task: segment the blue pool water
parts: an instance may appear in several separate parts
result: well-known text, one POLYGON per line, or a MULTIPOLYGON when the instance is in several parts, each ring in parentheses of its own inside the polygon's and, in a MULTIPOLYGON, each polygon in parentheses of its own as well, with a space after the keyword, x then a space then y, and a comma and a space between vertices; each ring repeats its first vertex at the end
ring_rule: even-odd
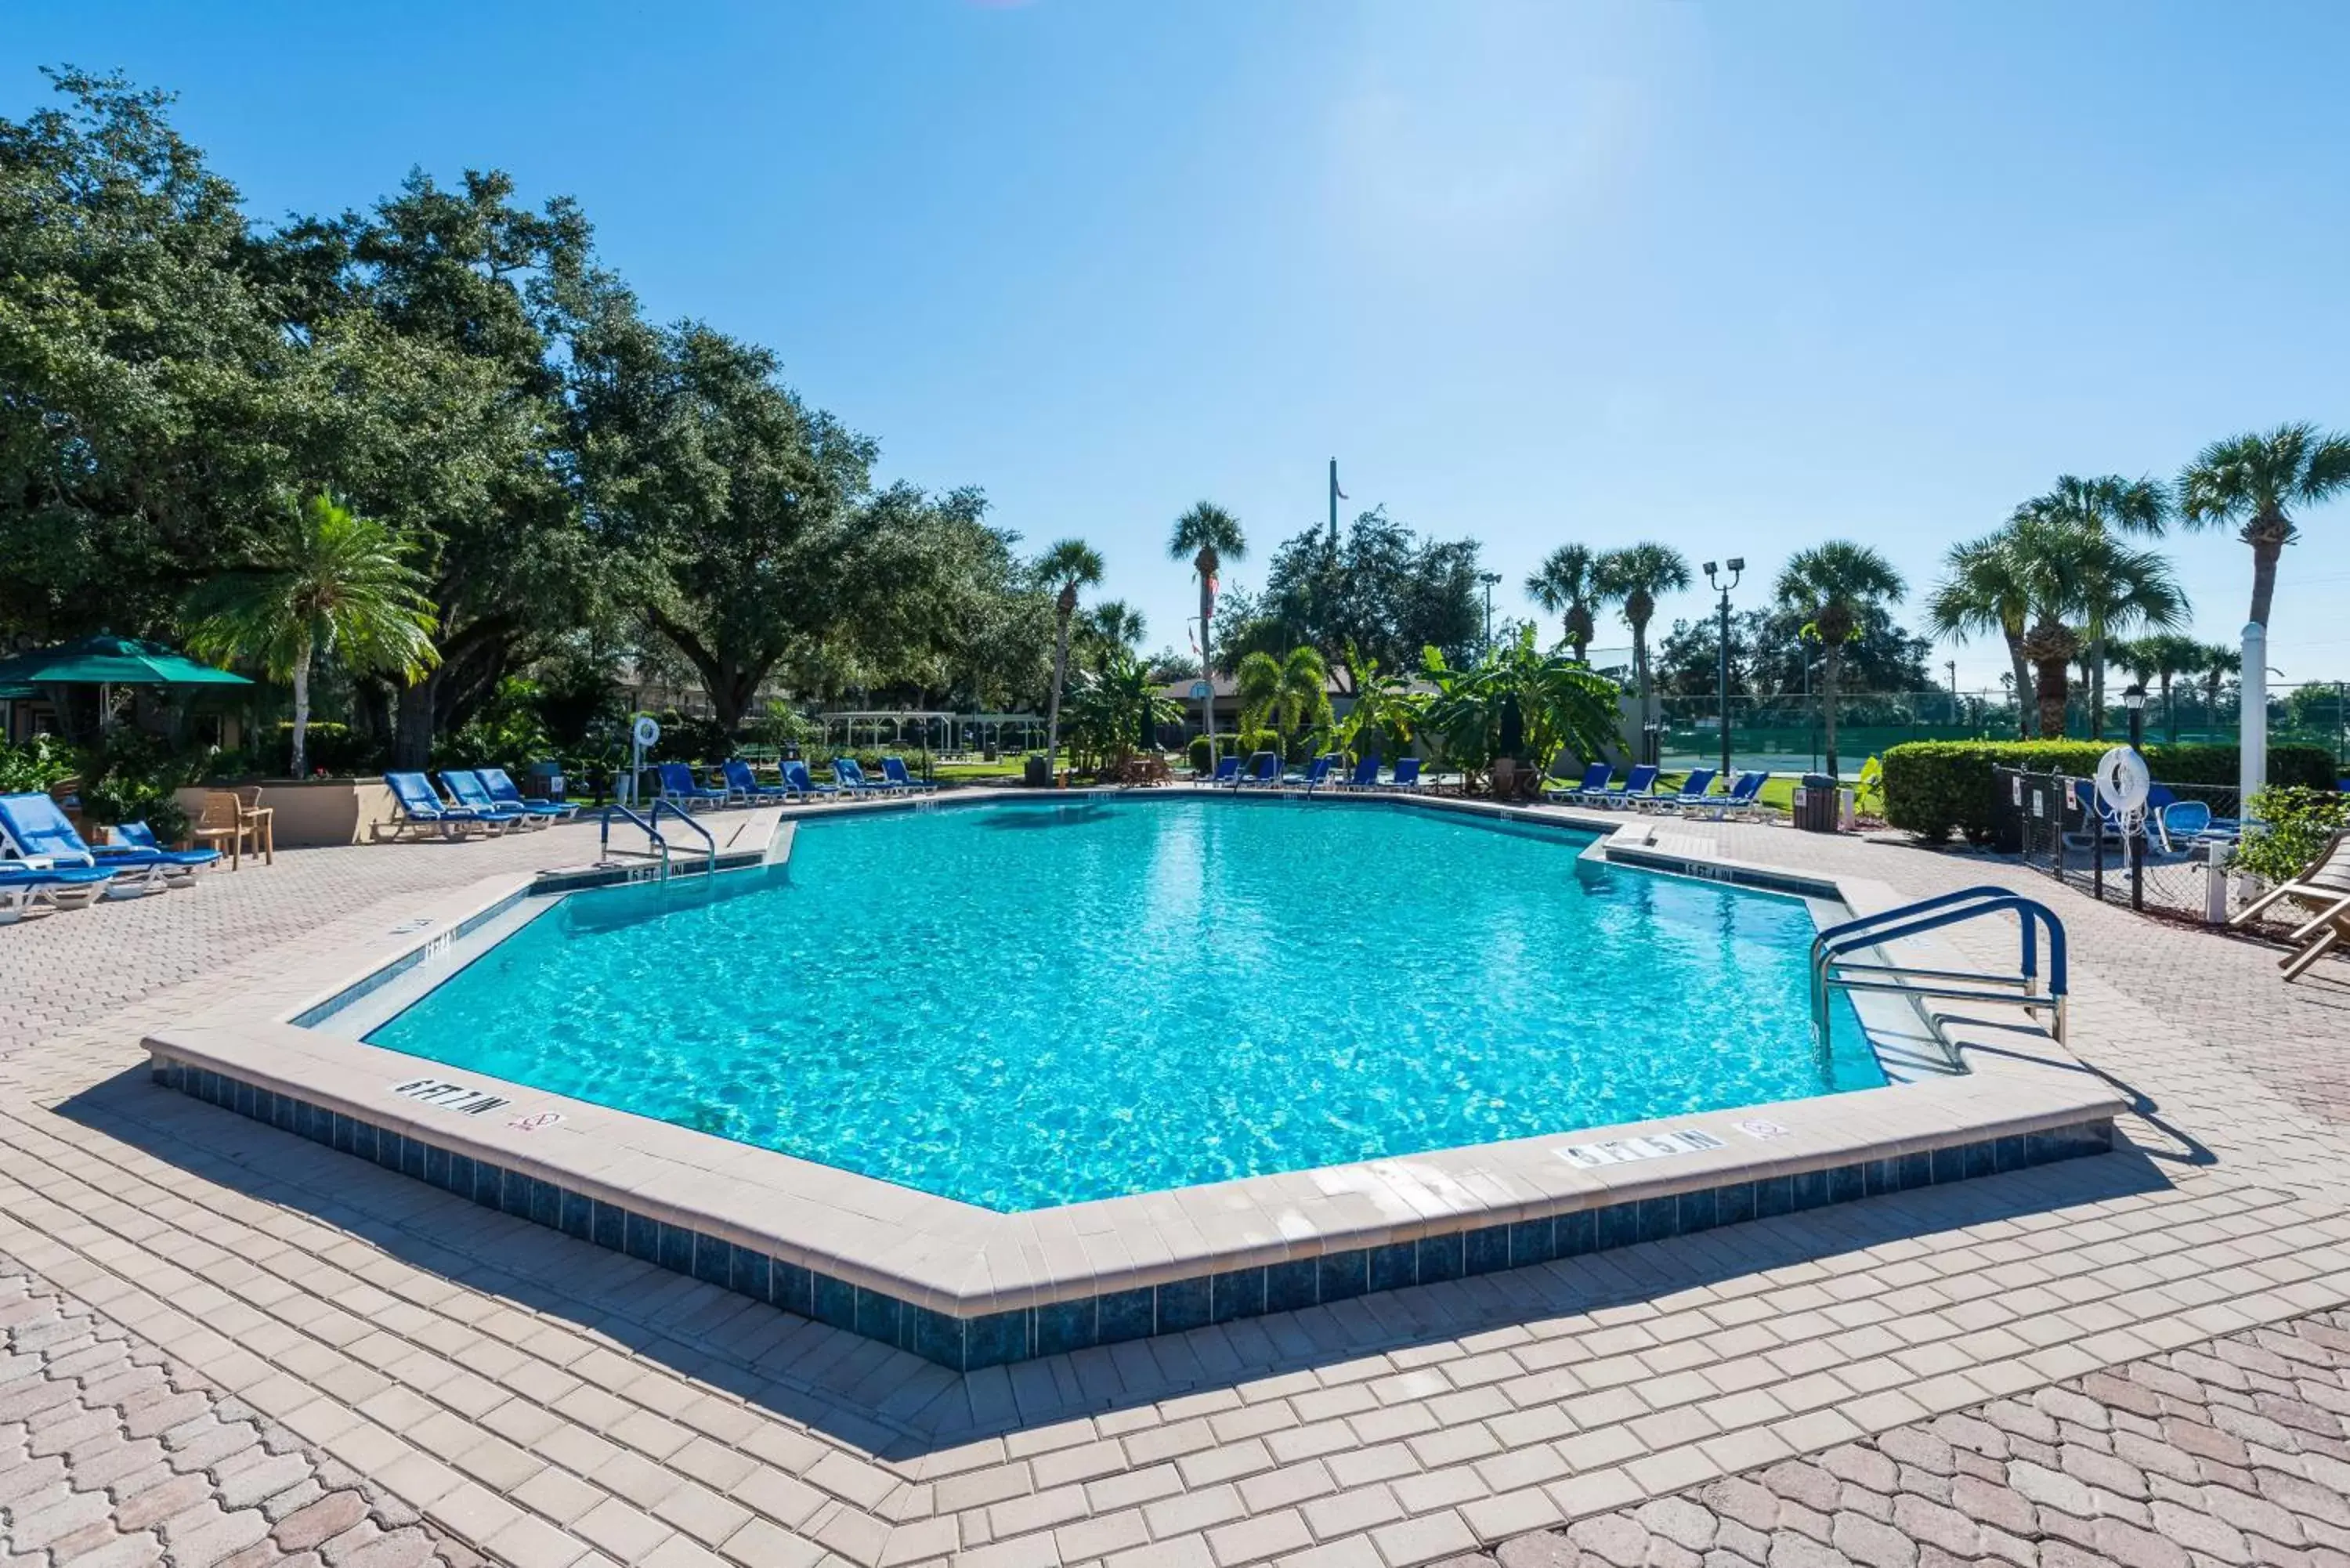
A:
POLYGON ((1799 900, 1621 868, 1577 870, 1584 836, 1371 805, 1158 796, 1103 804, 967 806, 804 823, 787 867, 684 884, 574 894, 369 1035, 374 1044, 1006 1211, 1873 1085, 1884 1080, 1841 1001, 1837 1048, 1825 1064, 1812 1043, 1804 956, 1814 926, 1799 900))

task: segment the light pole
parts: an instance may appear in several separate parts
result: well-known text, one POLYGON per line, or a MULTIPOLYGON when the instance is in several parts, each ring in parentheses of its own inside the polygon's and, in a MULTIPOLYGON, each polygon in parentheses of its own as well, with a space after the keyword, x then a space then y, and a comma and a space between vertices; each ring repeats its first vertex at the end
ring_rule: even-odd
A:
MULTIPOLYGON (((2134 681, 2120 695, 2128 717, 2129 743, 2132 753, 2142 759, 2144 715, 2147 694, 2142 683, 2134 681)), ((2131 904, 2134 910, 2142 910, 2144 907, 2143 867, 2144 826, 2141 822, 2128 836, 2126 846, 2131 886, 2131 904)))
POLYGON ((1484 647, 1490 652, 1492 640, 1492 588, 1503 580, 1501 574, 1487 572, 1480 574, 1479 579, 1484 589, 1484 647))
POLYGON ((1729 703, 1730 663, 1730 592, 1738 585, 1744 567, 1743 558, 1732 557, 1724 562, 1728 574, 1727 581, 1718 581, 1716 562, 1702 563, 1708 584, 1719 593, 1719 661, 1718 673, 1721 711, 1721 775, 1727 789, 1731 772, 1731 732, 1729 703))

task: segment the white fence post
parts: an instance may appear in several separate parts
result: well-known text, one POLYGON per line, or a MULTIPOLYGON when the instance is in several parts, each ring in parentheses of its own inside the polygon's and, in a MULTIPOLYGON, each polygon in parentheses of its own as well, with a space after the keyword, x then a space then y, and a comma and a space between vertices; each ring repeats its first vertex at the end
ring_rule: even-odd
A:
POLYGON ((2267 732, 2265 628, 2259 622, 2247 622, 2242 632, 2240 718, 2240 817, 2250 816, 2251 795, 2265 784, 2265 758, 2267 732))

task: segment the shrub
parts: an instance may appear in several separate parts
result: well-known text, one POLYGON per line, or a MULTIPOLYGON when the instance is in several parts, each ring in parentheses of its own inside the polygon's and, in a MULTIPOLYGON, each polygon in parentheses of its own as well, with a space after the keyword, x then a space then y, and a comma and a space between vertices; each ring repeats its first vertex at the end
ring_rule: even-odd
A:
POLYGON ((1280 753, 1282 749, 1281 738, 1273 731, 1259 730, 1243 732, 1236 737, 1234 749, 1245 757, 1260 752, 1280 753))
MULTIPOLYGON (((1995 832, 1993 768, 2002 766, 2088 777, 2112 742, 2070 740, 2024 742, 1911 742, 1889 747, 1883 755, 1885 816, 1891 826, 1937 842, 1957 830, 1977 844, 1990 841, 1995 832)), ((2225 785, 2237 782, 2239 763, 2236 747, 2210 744, 2150 745, 2145 749, 2153 778, 2164 783, 2225 785)), ((2324 747, 2282 744, 2270 750, 2270 778, 2280 786, 2327 787, 2334 779, 2334 758, 2324 747)))
POLYGON ((712 718, 689 717, 671 708, 656 715, 661 729, 660 739, 648 755, 648 762, 685 762, 696 763, 714 763, 734 754, 734 738, 727 727, 712 718))
POLYGON ((1208 736, 1202 735, 1191 738, 1187 750, 1189 763, 1194 772, 1208 773, 1212 767, 1212 755, 1211 743, 1208 736))
MULTIPOLYGON (((313 722, 307 728, 306 738, 307 761, 313 773, 342 777, 380 772, 388 759, 388 748, 377 740, 354 734, 348 725, 332 722, 313 722)), ((265 754, 259 771, 271 776, 285 777, 290 774, 292 723, 281 722, 275 729, 274 749, 265 754)))
POLYGON ((60 735, 46 734, 34 736, 20 747, 0 741, 0 794, 47 792, 55 784, 77 774, 84 764, 75 750, 60 735))
POLYGON ((2270 786, 2253 794, 2250 815, 2268 825, 2265 831, 2248 836, 2236 850, 2231 865, 2273 882, 2289 881, 2316 857, 2333 834, 2350 827, 2350 796, 2304 786, 2270 786))

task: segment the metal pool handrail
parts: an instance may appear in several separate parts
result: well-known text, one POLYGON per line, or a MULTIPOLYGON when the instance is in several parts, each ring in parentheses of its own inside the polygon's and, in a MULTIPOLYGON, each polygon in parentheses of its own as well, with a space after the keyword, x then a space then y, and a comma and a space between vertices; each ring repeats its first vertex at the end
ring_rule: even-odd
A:
POLYGON ((672 817, 696 831, 705 841, 707 855, 707 870, 714 875, 717 867, 714 837, 703 825, 669 801, 656 797, 649 813, 641 816, 625 805, 616 802, 604 807, 599 834, 599 859, 608 857, 610 828, 615 814, 645 832, 650 845, 660 856, 660 879, 665 883, 671 874, 671 846, 657 826, 665 808, 672 817))
POLYGON ((1815 1035, 1823 1054, 1829 1049, 1829 1002, 1835 989, 2018 1006, 2050 1014, 2050 1033, 2061 1044, 2064 1040, 2069 984, 2066 939, 2061 921, 2046 905, 1999 887, 1984 885, 1915 902, 1831 926, 1816 934, 1811 946, 1811 988, 1815 1035), (1887 943, 1961 922, 2008 911, 2019 917, 2021 944, 2019 970, 2014 975, 1940 970, 1912 965, 1861 962, 1842 956, 1850 948, 1887 943), (2038 934, 2043 924, 2048 936, 2049 971, 2044 991, 2039 986, 2038 934))

